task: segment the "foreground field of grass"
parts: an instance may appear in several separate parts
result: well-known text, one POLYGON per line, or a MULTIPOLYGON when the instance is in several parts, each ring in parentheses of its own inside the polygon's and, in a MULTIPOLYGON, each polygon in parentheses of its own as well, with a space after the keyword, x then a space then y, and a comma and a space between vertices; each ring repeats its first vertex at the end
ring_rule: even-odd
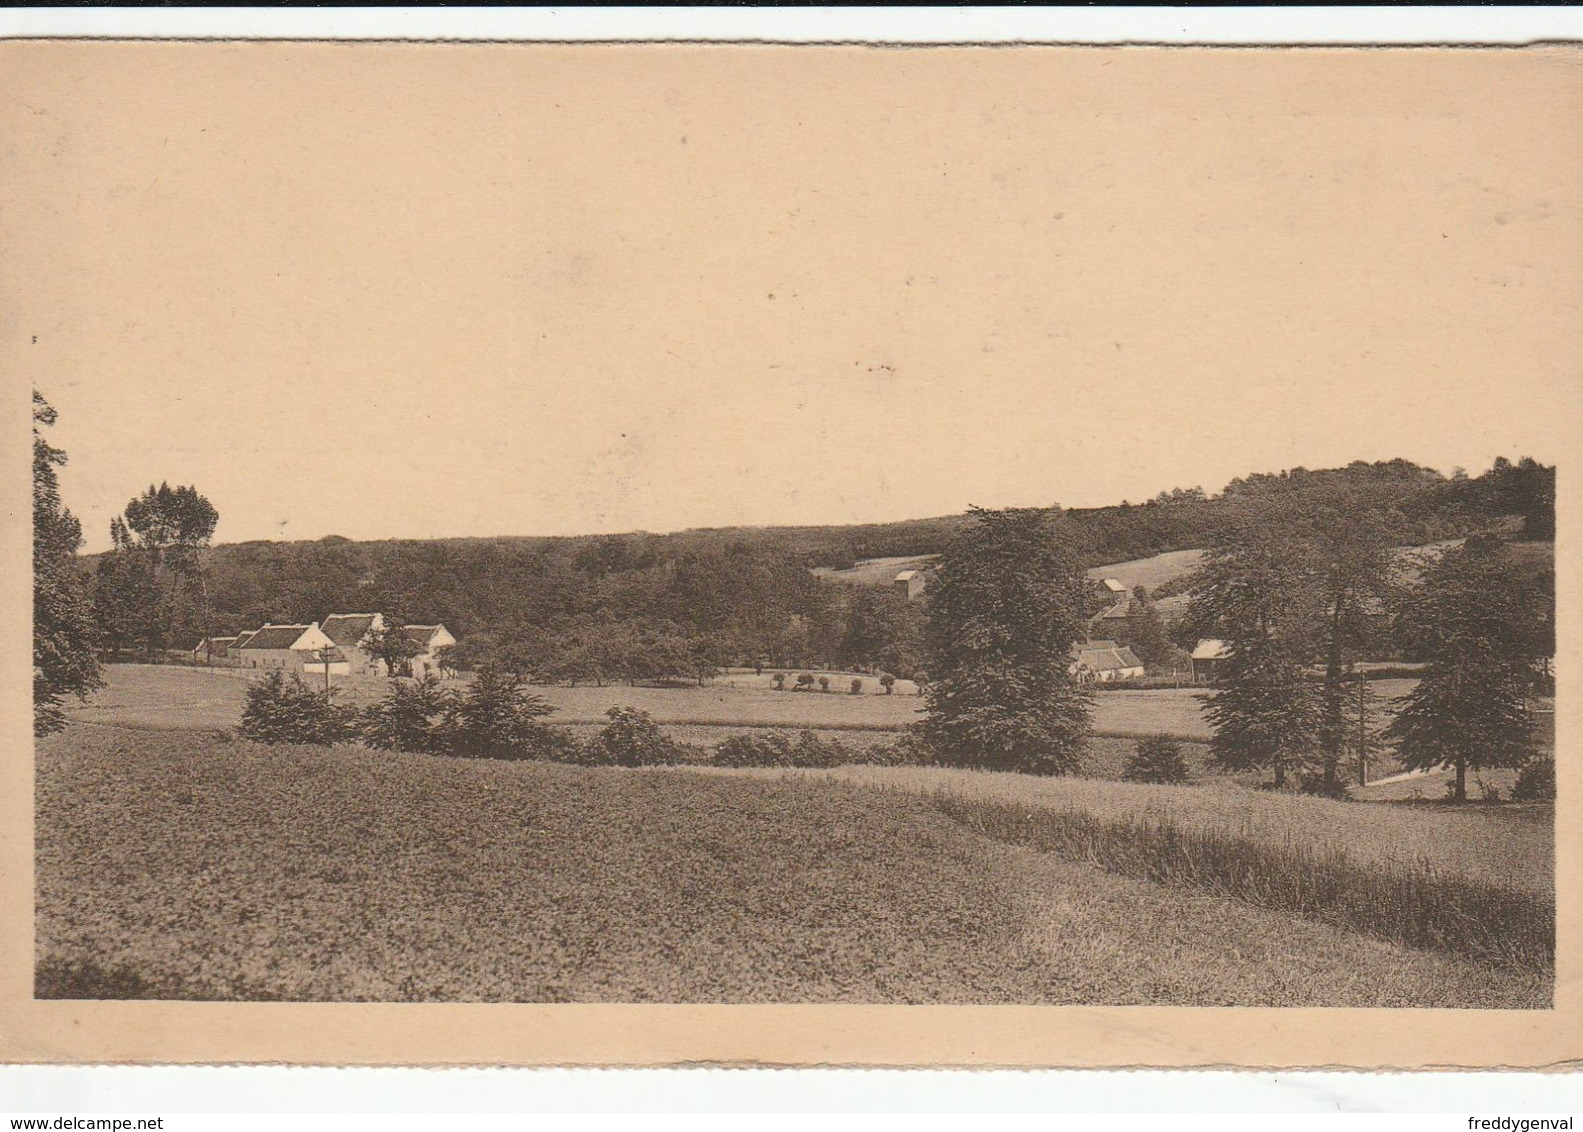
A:
POLYGON ((74 726, 37 747, 37 994, 42 997, 442 1001, 917 1002, 1534 1007, 1549 1005, 1549 977, 1406 948, 1230 900, 1134 880, 981 835, 949 817, 921 793, 863 788, 855 777, 777 777, 450 760, 358 750, 215 743, 202 735, 74 726))

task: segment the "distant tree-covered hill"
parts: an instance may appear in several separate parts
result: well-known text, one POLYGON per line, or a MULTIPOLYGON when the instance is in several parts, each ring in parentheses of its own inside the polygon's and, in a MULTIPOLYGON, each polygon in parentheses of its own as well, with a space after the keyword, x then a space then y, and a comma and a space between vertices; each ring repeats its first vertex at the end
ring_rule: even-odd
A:
MULTIPOLYGON (((272 622, 308 622, 332 612, 380 611, 407 623, 444 621, 475 659, 511 650, 537 664, 551 652, 584 649, 597 654, 617 631, 693 650, 703 665, 761 658, 784 664, 858 664, 897 668, 916 663, 919 606, 887 591, 837 585, 814 577, 811 567, 848 568, 861 559, 937 554, 970 521, 964 515, 855 526, 746 527, 557 538, 531 537, 355 542, 334 536, 311 542, 252 542, 217 546, 206 553, 211 632, 228 632, 272 622)), ((1146 502, 1068 511, 1083 560, 1093 566, 1211 545, 1229 516, 1238 511, 1324 508, 1378 514, 1402 546, 1505 527, 1534 540, 1554 537, 1554 469, 1525 458, 1517 463, 1502 460, 1480 477, 1441 473, 1401 460, 1318 470, 1297 469, 1236 479, 1216 496, 1195 488, 1172 490, 1146 502)), ((204 627, 195 623, 170 638, 201 636, 204 627)))

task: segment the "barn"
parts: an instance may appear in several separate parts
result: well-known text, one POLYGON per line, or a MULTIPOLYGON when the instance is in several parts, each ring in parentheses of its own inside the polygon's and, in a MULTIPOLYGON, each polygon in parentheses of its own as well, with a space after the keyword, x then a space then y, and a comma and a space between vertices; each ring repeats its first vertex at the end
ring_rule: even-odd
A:
POLYGON ((320 629, 316 622, 306 625, 266 625, 248 635, 237 651, 245 667, 301 673, 324 674, 325 662, 322 655, 325 650, 333 650, 328 662, 331 674, 344 674, 349 670, 345 659, 333 651, 334 643, 320 629))

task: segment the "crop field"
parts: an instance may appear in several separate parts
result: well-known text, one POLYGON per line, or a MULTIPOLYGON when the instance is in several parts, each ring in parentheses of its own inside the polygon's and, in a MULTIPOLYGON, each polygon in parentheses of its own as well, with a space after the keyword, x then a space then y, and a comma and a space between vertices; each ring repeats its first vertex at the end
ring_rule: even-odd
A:
POLYGON ((1050 778, 946 768, 856 766, 827 770, 707 770, 708 774, 823 778, 929 796, 942 793, 956 797, 1075 811, 1106 819, 1130 817, 1168 821, 1180 828, 1228 833, 1272 846, 1300 844, 1317 851, 1341 850, 1365 865, 1424 864, 1437 872, 1541 895, 1554 893, 1554 808, 1548 804, 1461 807, 1349 802, 1259 790, 1224 782, 1214 787, 1168 787, 1081 778, 1050 778))
MULTIPOLYGON (((976 831, 934 803, 942 778, 731 774, 683 769, 640 771, 445 759, 343 748, 266 747, 207 736, 76 725, 39 743, 37 756, 36 993, 39 997, 402 1001, 1116 1003, 1534 1008, 1549 1004, 1550 975, 1404 946, 1239 901, 1120 875, 976 831)), ((1125 793, 1114 803, 1087 794, 1091 807, 1157 804, 1125 793)), ((1295 828, 1305 835, 1331 823, 1327 814, 1295 828)), ((1443 841, 1451 825, 1423 826, 1443 841)))

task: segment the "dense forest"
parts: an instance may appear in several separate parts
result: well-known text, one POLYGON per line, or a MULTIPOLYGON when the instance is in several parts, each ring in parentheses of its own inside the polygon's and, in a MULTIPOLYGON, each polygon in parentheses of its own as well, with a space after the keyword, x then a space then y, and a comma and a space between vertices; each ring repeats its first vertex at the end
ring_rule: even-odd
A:
MULTIPOLYGON (((178 604, 170 624, 130 624, 117 634, 114 590, 102 613, 113 647, 185 647, 208 631, 225 634, 266 622, 308 622, 334 611, 381 611, 402 623, 444 622, 460 639, 465 664, 497 656, 566 679, 605 679, 621 668, 615 659, 640 647, 678 672, 759 660, 775 664, 876 668, 906 674, 921 664, 922 607, 884 588, 845 587, 816 579, 810 566, 847 567, 859 559, 937 553, 970 522, 966 515, 892 523, 836 527, 722 528, 664 534, 356 542, 333 536, 313 542, 248 542, 205 549, 203 599, 178 604)), ((1515 463, 1502 459, 1483 475, 1443 474, 1403 460, 1247 476, 1214 496, 1196 488, 1171 491, 1146 502, 1065 511, 1078 559, 1089 566, 1216 544, 1233 518, 1264 509, 1373 515, 1398 545, 1415 545, 1496 529, 1518 539, 1554 538, 1554 469, 1525 458, 1515 463)), ((116 551, 85 562, 107 584, 115 577, 116 551)))

